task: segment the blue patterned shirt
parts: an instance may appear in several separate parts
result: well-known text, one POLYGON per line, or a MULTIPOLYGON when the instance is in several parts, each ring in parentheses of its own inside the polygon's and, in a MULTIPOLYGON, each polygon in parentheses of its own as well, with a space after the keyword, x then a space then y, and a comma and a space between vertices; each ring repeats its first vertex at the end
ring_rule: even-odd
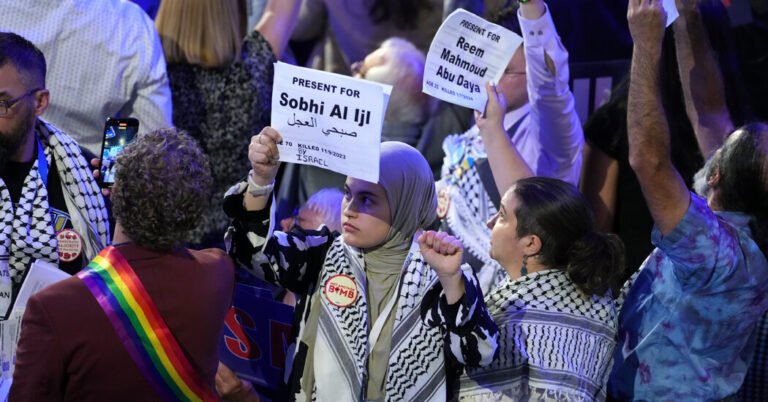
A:
POLYGON ((743 380, 753 353, 755 323, 768 308, 768 262, 751 237, 749 226, 750 216, 733 212, 713 212, 702 198, 692 194, 690 206, 678 226, 665 238, 655 227, 652 234, 653 244, 657 247, 645 261, 629 290, 619 317, 619 337, 609 391, 613 396, 622 400, 717 400, 735 394, 743 380))

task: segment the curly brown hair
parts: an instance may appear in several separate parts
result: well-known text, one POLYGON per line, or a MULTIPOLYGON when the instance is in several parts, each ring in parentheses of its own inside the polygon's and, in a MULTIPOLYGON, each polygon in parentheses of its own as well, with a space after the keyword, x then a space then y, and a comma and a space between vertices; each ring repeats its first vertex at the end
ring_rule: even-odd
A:
POLYGON ((182 130, 170 128, 157 130, 139 136, 136 141, 126 146, 116 161, 116 180, 111 197, 115 218, 129 238, 139 245, 155 250, 168 250, 180 245, 185 241, 188 234, 197 224, 211 196, 212 180, 208 159, 195 140, 182 130))

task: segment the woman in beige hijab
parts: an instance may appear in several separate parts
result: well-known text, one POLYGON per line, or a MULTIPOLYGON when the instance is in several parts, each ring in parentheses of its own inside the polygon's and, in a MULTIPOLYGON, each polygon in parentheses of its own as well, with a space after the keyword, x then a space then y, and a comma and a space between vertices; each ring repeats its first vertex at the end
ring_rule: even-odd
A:
POLYGON ((279 166, 276 143, 281 140, 280 133, 268 127, 250 141, 249 156, 252 166, 248 181, 232 188, 224 205, 233 220, 232 254, 253 270, 262 270, 267 278, 302 296, 296 312, 299 316, 298 341, 292 361, 285 365, 292 368, 288 384, 294 400, 381 401, 419 400, 440 401, 447 399, 445 357, 470 366, 489 365, 496 348, 496 328, 486 310, 476 279, 468 265, 460 266, 462 247, 457 240, 442 233, 420 231, 435 221, 436 199, 431 170, 422 155, 412 147, 398 142, 381 143, 380 177, 377 184, 347 177, 342 208, 342 234, 334 234, 326 228, 316 231, 272 232, 274 216, 270 215, 271 186, 279 166))

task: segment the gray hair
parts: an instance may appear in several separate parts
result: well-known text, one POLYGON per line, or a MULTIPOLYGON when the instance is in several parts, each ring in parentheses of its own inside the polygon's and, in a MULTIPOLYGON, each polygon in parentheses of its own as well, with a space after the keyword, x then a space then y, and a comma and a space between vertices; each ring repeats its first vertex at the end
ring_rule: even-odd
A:
POLYGON ((339 189, 333 188, 324 188, 312 195, 301 209, 306 209, 320 214, 322 218, 322 223, 326 225, 331 231, 341 232, 341 206, 344 195, 339 189))
POLYGON ((396 37, 385 40, 379 48, 386 51, 387 56, 384 64, 369 68, 364 79, 394 86, 385 115, 385 122, 394 123, 420 124, 425 122, 428 116, 430 101, 428 96, 421 91, 425 62, 425 55, 409 41, 396 37))

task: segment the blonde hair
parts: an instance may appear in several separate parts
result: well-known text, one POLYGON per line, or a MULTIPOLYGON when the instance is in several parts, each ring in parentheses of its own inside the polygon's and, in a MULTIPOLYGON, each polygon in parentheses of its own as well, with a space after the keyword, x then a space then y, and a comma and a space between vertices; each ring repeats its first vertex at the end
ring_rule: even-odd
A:
POLYGON ((243 0, 163 0, 156 19, 156 25, 163 47, 167 64, 182 63, 201 65, 205 67, 223 67, 229 65, 239 53, 246 29, 245 4, 243 0))

